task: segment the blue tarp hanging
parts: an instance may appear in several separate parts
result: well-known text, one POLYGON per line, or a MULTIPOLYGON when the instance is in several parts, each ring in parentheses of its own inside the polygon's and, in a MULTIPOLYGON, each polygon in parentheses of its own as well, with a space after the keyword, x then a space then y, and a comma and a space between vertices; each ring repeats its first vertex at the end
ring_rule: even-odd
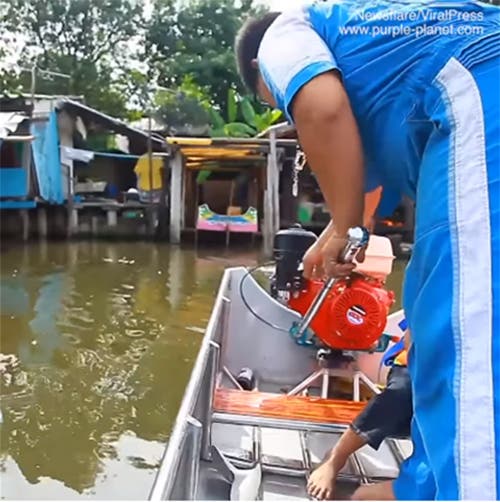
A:
POLYGON ((57 113, 54 111, 50 113, 48 122, 31 123, 31 132, 35 137, 32 145, 35 168, 41 197, 46 201, 52 203, 60 204, 64 202, 64 195, 62 183, 61 166, 59 147, 59 140, 57 120, 57 113))

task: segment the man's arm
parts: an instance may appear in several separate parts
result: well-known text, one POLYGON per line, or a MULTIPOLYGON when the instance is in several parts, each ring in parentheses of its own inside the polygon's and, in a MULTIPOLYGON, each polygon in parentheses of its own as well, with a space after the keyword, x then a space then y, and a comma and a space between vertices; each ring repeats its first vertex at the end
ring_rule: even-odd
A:
POLYGON ((310 276, 312 270, 325 267, 327 275, 344 275, 352 270, 352 266, 338 264, 340 253, 346 242, 346 233, 349 228, 363 223, 363 158, 360 138, 348 98, 340 79, 340 70, 331 49, 311 25, 307 9, 303 8, 281 14, 268 29, 260 45, 257 57, 260 74, 275 103, 296 126, 300 142, 308 159, 310 167, 315 173, 334 223, 334 232, 322 249, 317 245, 304 258, 304 276, 310 276))
POLYGON ((301 88, 292 102, 292 111, 300 142, 307 157, 309 165, 315 174, 333 221, 333 227, 320 251, 319 247, 304 256, 304 272, 306 277, 311 275, 310 270, 321 263, 320 270, 330 276, 348 275, 355 266, 347 264, 340 264, 340 255, 346 244, 346 233, 349 228, 363 224, 364 197, 363 156, 360 137, 347 95, 336 72, 327 72, 316 77, 301 88))
POLYGON ((334 222, 336 234, 343 238, 349 228, 363 223, 363 156, 361 142, 356 123, 350 105, 348 97, 336 72, 329 72, 318 76, 305 85, 297 94, 292 103, 292 111, 300 142, 307 157, 309 165, 315 174, 334 222))
POLYGON ((364 205, 364 217, 363 215, 364 226, 368 229, 370 233, 373 232, 375 223, 375 215, 381 199, 382 193, 382 187, 380 186, 374 190, 370 192, 365 194, 364 205))

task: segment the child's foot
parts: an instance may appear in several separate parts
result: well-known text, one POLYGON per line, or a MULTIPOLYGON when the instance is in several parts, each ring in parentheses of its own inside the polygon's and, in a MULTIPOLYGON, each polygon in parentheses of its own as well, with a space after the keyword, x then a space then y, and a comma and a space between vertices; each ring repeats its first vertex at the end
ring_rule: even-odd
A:
POLYGON ((357 489, 351 498, 351 500, 395 500, 395 498, 392 486, 392 480, 384 482, 362 486, 357 489))
POLYGON ((334 487, 337 475, 336 469, 332 459, 328 459, 316 469, 311 474, 308 481, 307 487, 309 495, 319 500, 328 500, 332 499, 334 491, 334 487))

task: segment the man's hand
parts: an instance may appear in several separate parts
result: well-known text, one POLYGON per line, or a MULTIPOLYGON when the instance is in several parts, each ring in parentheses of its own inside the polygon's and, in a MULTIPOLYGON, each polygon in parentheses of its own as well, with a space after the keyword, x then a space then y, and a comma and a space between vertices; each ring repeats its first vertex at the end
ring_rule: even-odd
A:
MULTIPOLYGON (((341 262, 342 254, 348 241, 338 236, 333 227, 327 228, 321 236, 307 251, 304 256, 303 261, 304 269, 303 274, 306 279, 324 279, 330 277, 341 277, 349 275, 355 267, 355 264, 344 264, 341 262)), ((363 261, 361 255, 357 261, 363 261)))
POLYGON ((320 235, 317 241, 308 249, 303 258, 303 263, 304 269, 303 274, 305 278, 310 279, 314 278, 323 279, 325 275, 322 267, 323 261, 321 251, 324 246, 334 232, 333 222, 331 220, 320 235))
MULTIPOLYGON (((303 260, 304 270, 303 274, 306 279, 323 279, 329 276, 346 275, 354 268, 344 265, 338 263, 346 241, 335 234, 335 228, 331 220, 329 225, 325 228, 319 238, 308 250, 305 254, 303 260)), ((365 195, 365 204, 364 225, 371 234, 375 224, 375 219, 374 215, 380 201, 382 191, 381 186, 375 190, 365 195)), ((363 248, 356 257, 356 262, 363 263, 365 256, 365 251, 363 248)))
POLYGON ((303 262, 304 269, 303 276, 307 279, 326 279, 330 277, 343 277, 349 275, 355 267, 355 264, 344 264, 339 260, 348 240, 333 236, 323 245, 318 241, 311 246, 304 255, 303 262))
POLYGON ((308 249, 303 258, 303 276, 307 279, 322 279, 325 275, 323 268, 323 260, 321 250, 322 246, 319 240, 318 240, 308 249))
POLYGON ((327 242, 321 250, 322 265, 326 278, 335 277, 344 277, 349 275, 357 265, 354 263, 343 263, 342 256, 344 250, 347 244, 347 239, 334 233, 332 234, 327 242))

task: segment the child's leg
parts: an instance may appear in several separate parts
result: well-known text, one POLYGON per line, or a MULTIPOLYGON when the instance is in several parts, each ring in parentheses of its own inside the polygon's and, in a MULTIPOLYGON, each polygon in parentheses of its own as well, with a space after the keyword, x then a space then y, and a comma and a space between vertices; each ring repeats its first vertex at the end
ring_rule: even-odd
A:
MULTIPOLYGON (((441 71, 436 80, 442 97, 430 111, 434 129, 426 148, 419 174, 416 206, 417 210, 416 239, 406 279, 404 297, 405 309, 412 335, 413 353, 409 362, 414 392, 414 413, 427 458, 435 479, 437 499, 497 499, 498 467, 496 458, 500 457, 499 417, 500 413, 500 353, 498 299, 499 279, 500 137, 500 100, 498 91, 499 71, 498 58, 479 63, 469 71, 453 58, 441 71)), ((413 496, 410 488, 399 492, 398 496, 408 499, 413 496)))
POLYGON ((380 418, 385 421, 383 428, 384 434, 380 441, 386 437, 399 437, 409 435, 411 423, 414 438, 413 455, 401 464, 399 478, 393 482, 386 482, 363 486, 358 489, 353 496, 353 500, 386 500, 403 499, 407 500, 432 499, 435 491, 432 474, 425 461, 425 455, 416 424, 412 420, 412 395, 411 382, 407 368, 394 366, 389 374, 387 390, 383 394, 389 395, 380 411, 380 418))
POLYGON ((386 386, 380 394, 373 397, 353 422, 352 427, 359 435, 365 438, 368 445, 377 450, 383 440, 389 437, 407 437, 410 433, 410 426, 413 414, 411 382, 408 368, 401 366, 393 366, 388 373, 386 386))
POLYGON ((345 465, 350 455, 366 444, 366 439, 356 433, 353 429, 349 428, 342 435, 337 443, 331 451, 326 459, 310 476, 307 487, 310 495, 320 500, 331 499, 333 495, 338 474, 345 465))
POLYGON ((411 384, 407 368, 395 366, 389 371, 386 388, 378 395, 374 396, 354 421, 350 429, 345 432, 332 450, 326 461, 311 474, 308 484, 308 490, 311 495, 319 499, 331 498, 338 473, 344 466, 349 456, 368 443, 372 448, 377 449, 385 438, 407 436, 409 432, 412 413, 412 407, 411 384))

